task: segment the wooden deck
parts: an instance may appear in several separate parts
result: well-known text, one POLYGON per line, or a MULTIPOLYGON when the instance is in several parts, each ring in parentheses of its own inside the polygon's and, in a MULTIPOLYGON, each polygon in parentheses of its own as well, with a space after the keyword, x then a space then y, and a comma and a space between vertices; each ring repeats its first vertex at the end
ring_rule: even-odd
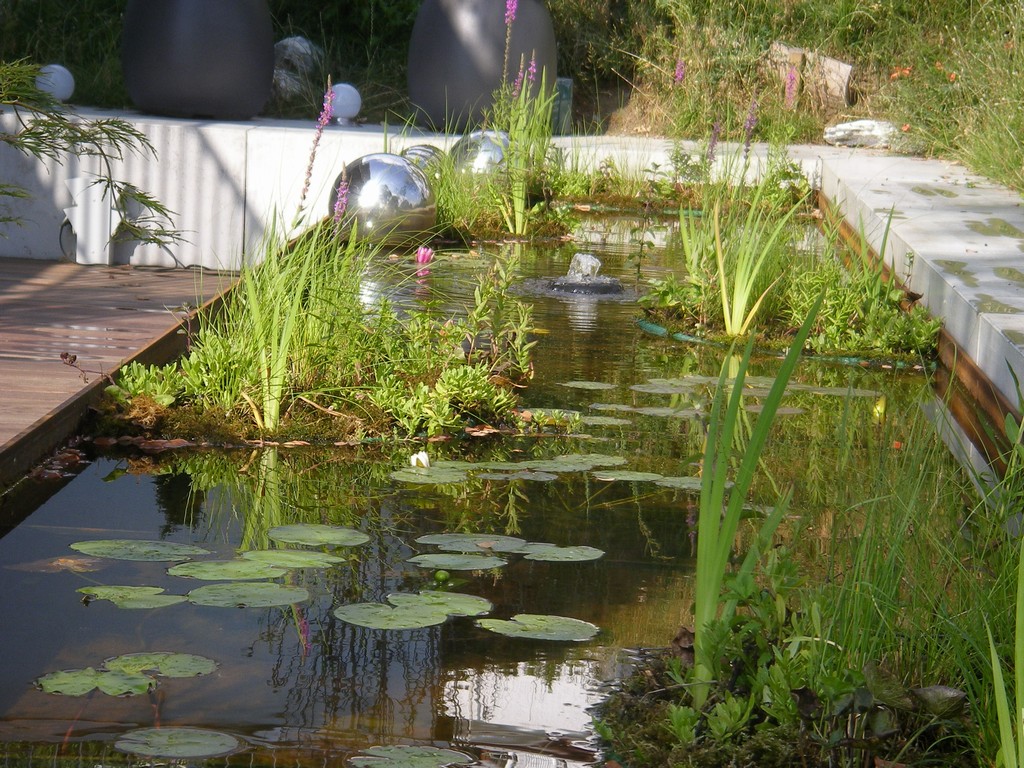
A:
POLYGON ((75 433, 88 407, 107 384, 102 375, 133 359, 149 363, 167 362, 182 351, 183 335, 178 332, 190 312, 220 295, 232 282, 232 276, 189 269, 153 269, 125 266, 90 266, 42 260, 0 259, 0 490, 17 480, 25 471, 75 433), (62 362, 61 353, 74 355, 86 374, 62 362))

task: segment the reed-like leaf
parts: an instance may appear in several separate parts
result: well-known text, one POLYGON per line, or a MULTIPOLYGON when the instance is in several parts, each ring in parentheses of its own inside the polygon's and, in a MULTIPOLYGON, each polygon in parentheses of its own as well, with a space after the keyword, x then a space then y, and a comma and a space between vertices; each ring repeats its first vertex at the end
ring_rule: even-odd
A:
MULTIPOLYGON (((793 341, 759 414, 725 504, 729 465, 736 433, 742 412, 743 385, 753 348, 753 338, 748 342, 740 365, 730 385, 727 366, 723 365, 712 406, 704 454, 698 525, 694 628, 695 636, 694 703, 699 709, 705 703, 714 674, 713 649, 708 646, 707 633, 722 606, 721 591, 747 494, 755 476, 762 451, 775 416, 822 301, 820 296, 793 341), (723 403, 728 388, 728 401, 723 403)), ((771 535, 785 508, 785 499, 763 525, 762 537, 771 535)), ((744 563, 744 568, 753 570, 753 560, 744 563)))

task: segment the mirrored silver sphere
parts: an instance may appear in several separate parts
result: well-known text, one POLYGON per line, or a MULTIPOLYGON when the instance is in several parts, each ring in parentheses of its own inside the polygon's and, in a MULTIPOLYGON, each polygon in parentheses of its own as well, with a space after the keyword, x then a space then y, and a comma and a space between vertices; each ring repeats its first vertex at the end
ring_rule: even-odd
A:
POLYGON ((504 131, 478 130, 464 136, 452 147, 451 156, 455 167, 458 171, 479 174, 486 174, 503 165, 509 146, 509 137, 504 131))
POLYGON ((429 182, 434 183, 440 178, 442 163, 446 153, 438 147, 428 144, 418 144, 407 147, 401 152, 401 156, 407 159, 427 176, 429 182))
POLYGON ((436 205, 435 196, 424 173, 407 158, 387 153, 376 153, 363 156, 350 163, 334 182, 328 215, 334 216, 338 197, 338 190, 343 180, 347 183, 347 199, 343 221, 350 226, 354 223, 358 238, 378 242, 400 242, 429 231, 436 225, 436 205))

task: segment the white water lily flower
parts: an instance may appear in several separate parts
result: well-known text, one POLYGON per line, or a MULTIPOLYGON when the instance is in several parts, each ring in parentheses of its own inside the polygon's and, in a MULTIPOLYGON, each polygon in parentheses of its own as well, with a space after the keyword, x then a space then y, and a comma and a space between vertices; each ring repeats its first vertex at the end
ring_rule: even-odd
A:
POLYGON ((428 454, 424 451, 413 454, 410 458, 410 465, 413 467, 417 467, 430 468, 430 462, 428 454))

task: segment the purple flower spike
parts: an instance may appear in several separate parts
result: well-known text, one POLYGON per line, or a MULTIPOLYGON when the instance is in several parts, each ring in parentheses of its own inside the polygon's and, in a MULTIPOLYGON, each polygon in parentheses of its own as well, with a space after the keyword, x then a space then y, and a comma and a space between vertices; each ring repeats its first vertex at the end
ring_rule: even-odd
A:
POLYGON ((522 68, 520 68, 515 81, 513 85, 512 92, 512 97, 517 98, 521 91, 524 76, 524 72, 522 68))
POLYGON ((528 83, 532 84, 536 82, 537 66, 535 53, 531 58, 526 75, 528 83))
POLYGON ((343 180, 338 184, 337 195, 333 211, 333 219, 336 224, 340 224, 343 216, 347 208, 349 190, 349 186, 347 180, 343 180))
POLYGON ((318 129, 322 131, 325 126, 331 121, 333 114, 333 108, 334 94, 333 89, 329 88, 325 91, 322 109, 317 122, 318 129))
POLYGON ((790 66, 787 72, 785 80, 785 107, 788 109, 794 109, 796 104, 796 100, 798 80, 798 75, 795 67, 790 66))
POLYGON ((686 69, 686 63, 682 58, 678 58, 676 63, 673 81, 675 85, 681 85, 685 79, 686 69))
POLYGON ((506 0, 505 23, 506 26, 510 26, 515 19, 517 12, 518 4, 518 0, 506 0))

